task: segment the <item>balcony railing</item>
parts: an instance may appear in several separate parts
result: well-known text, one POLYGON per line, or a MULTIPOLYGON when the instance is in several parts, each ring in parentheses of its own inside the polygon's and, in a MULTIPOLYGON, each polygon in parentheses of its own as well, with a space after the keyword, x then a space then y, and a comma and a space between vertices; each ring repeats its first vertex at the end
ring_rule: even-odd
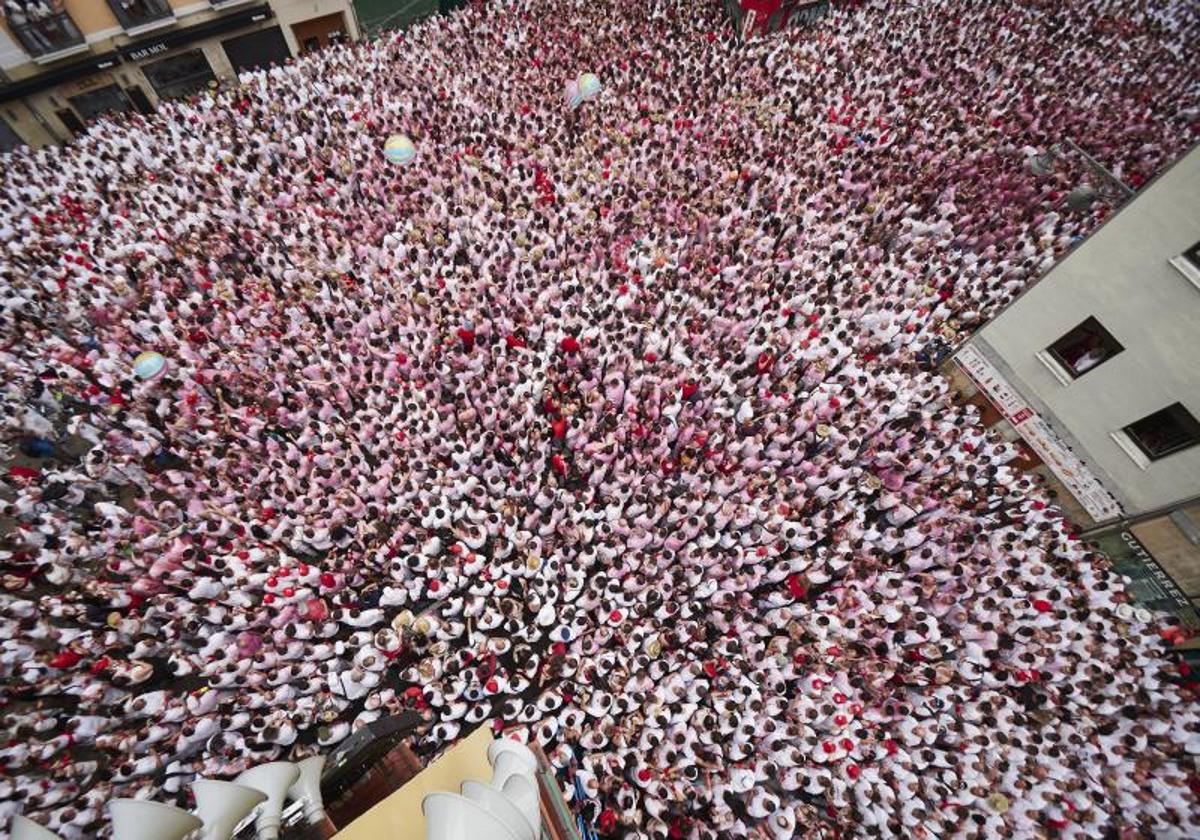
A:
POLYGON ((36 60, 50 59, 59 55, 85 51, 87 47, 84 37, 68 13, 64 11, 51 11, 44 3, 24 2, 20 0, 11 0, 3 5, 4 17, 9 29, 28 54, 36 60))
POLYGON ((165 0, 107 0, 108 4, 119 22, 127 32, 141 30, 157 23, 166 23, 174 20, 174 12, 165 0))

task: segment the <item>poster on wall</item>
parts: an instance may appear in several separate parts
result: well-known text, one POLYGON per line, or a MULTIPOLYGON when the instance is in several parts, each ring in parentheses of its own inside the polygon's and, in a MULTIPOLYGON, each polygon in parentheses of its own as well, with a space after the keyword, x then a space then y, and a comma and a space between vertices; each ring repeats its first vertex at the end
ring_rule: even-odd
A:
POLYGON ((975 346, 967 344, 955 356, 956 363, 984 393, 1093 519, 1098 523, 1119 519, 1123 512, 1120 504, 1085 464, 1070 449, 1054 430, 1007 381, 998 370, 975 346))

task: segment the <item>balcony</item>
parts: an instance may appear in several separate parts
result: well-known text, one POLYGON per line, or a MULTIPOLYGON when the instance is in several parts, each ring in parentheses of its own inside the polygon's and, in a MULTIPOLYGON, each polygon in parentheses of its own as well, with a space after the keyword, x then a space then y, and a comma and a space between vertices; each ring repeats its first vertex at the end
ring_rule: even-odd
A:
POLYGON ((115 16, 128 35, 134 35, 171 25, 175 22, 174 12, 165 0, 107 0, 109 6, 115 16))
POLYGON ((8 28, 16 39, 35 62, 42 64, 49 63, 73 54, 87 52, 89 48, 82 34, 68 13, 64 11, 52 11, 45 3, 22 0, 9 0, 2 8, 8 28))

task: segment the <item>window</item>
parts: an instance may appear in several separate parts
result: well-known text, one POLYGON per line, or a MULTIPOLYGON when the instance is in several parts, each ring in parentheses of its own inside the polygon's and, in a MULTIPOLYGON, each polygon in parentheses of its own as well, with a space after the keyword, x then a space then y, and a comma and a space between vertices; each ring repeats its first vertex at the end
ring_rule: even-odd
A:
POLYGON ((1048 354, 1073 378, 1078 378, 1123 351, 1123 347, 1094 317, 1090 317, 1060 338, 1047 349, 1048 354))
POLYGON ((1194 267, 1198 270, 1200 270, 1200 240, 1183 253, 1183 257, 1194 267))
POLYGON ((108 4, 120 24, 127 31, 145 27, 156 21, 164 21, 169 22, 174 20, 174 12, 165 0, 108 0, 108 4))
POLYGON ((1178 402, 1124 427, 1124 432, 1150 460, 1157 460, 1186 449, 1200 442, 1200 423, 1182 404, 1178 402))
POLYGON ((188 96, 203 90, 216 78, 202 50, 195 49, 170 58, 143 65, 142 70, 160 97, 164 99, 188 96))
POLYGON ((111 84, 92 91, 67 98, 75 110, 85 121, 90 121, 104 114, 115 112, 119 113, 129 110, 129 103, 117 84, 111 84))
POLYGON ((273 64, 284 65, 291 55, 282 31, 278 25, 223 41, 222 45, 236 73, 240 74, 261 67, 268 67, 273 64))
POLYGON ((69 50, 82 51, 87 49, 84 37, 68 13, 63 10, 62 4, 50 4, 33 0, 6 0, 0 7, 0 14, 6 21, 12 33, 31 56, 37 58, 69 50), (51 7, 57 5, 57 10, 51 7))
POLYGON ((1197 242, 1180 254, 1170 259, 1170 264, 1196 288, 1200 290, 1200 242, 1197 242))

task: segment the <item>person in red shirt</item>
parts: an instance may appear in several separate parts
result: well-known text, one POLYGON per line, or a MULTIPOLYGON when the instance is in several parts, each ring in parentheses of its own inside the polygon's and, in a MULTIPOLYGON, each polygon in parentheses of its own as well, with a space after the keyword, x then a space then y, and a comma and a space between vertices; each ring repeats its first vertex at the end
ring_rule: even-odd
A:
POLYGON ((467 322, 457 330, 457 335, 461 342, 464 351, 469 353, 474 349, 476 341, 476 333, 471 322, 467 322))

